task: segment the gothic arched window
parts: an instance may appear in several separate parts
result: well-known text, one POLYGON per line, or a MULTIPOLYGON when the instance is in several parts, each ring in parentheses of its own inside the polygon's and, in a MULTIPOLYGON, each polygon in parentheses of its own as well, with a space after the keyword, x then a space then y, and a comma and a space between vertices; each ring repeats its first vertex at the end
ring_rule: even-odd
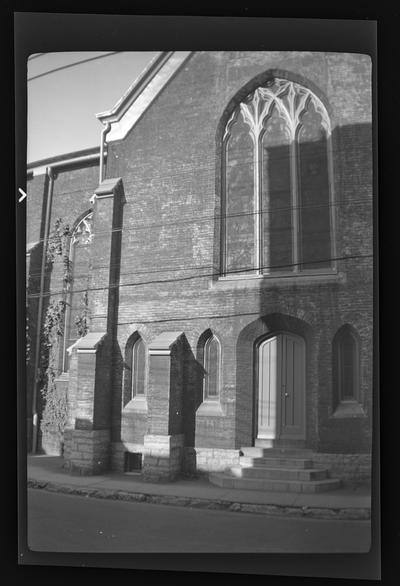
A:
POLYGON ((80 338, 80 322, 87 316, 88 304, 88 282, 90 270, 90 246, 93 238, 92 227, 93 212, 89 212, 78 223, 72 233, 70 242, 69 259, 71 273, 70 280, 68 284, 67 301, 64 334, 64 345, 63 368, 64 373, 69 369, 69 357, 67 349, 80 338))
POLYGON ((123 407, 131 406, 137 409, 141 410, 145 407, 147 391, 148 369, 147 347, 145 342, 137 331, 129 337, 125 349, 123 388, 123 407))
POLYGON ((332 206, 330 136, 331 131, 329 117, 321 100, 307 88, 288 80, 275 78, 263 87, 259 87, 244 99, 233 112, 225 127, 222 145, 222 214, 221 275, 237 273, 265 275, 283 273, 295 274, 330 269, 333 265, 332 206))
POLYGON ((205 342, 204 347, 204 359, 203 357, 204 365, 204 400, 219 400, 220 382, 220 345, 218 340, 214 335, 210 335, 205 342))
POLYGON ((138 338, 134 344, 132 350, 132 357, 131 370, 132 374, 131 379, 131 400, 135 397, 143 397, 146 393, 146 347, 142 338, 138 338))
POLYGON ((353 330, 350 326, 346 325, 339 329, 335 336, 333 343, 333 375, 334 397, 334 408, 344 403, 353 403, 359 401, 359 347, 357 338, 353 330))

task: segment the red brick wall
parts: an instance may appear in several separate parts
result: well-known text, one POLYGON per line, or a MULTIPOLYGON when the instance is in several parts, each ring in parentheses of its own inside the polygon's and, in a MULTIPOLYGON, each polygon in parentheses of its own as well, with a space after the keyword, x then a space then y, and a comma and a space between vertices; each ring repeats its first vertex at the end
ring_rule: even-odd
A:
MULTIPOLYGON (((260 315, 281 314, 301 319, 310 329, 307 353, 307 418, 309 443, 326 451, 369 450, 371 423, 370 414, 372 378, 372 268, 371 99, 371 74, 369 57, 359 55, 262 52, 200 53, 193 55, 156 99, 124 141, 109 146, 107 177, 123 176, 126 197, 122 242, 118 340, 123 354, 127 328, 147 328, 151 339, 164 330, 184 330, 194 354, 199 335, 210 326, 219 335, 222 346, 222 381, 221 399, 224 415, 205 419, 203 427, 196 428, 195 444, 203 446, 234 447, 249 439, 253 390, 249 383, 247 408, 240 414, 236 408, 238 376, 236 364, 240 331, 260 315), (338 274, 334 279, 268 280, 218 283, 209 276, 217 266, 219 243, 215 236, 219 231, 218 147, 216 137, 221 116, 234 95, 253 78, 273 68, 301 83, 305 83, 326 102, 333 126, 332 147, 333 153, 337 257, 354 256, 358 258, 338 261, 338 274), (346 321, 354 326, 361 340, 361 394, 368 416, 363 419, 332 419, 332 369, 331 346, 335 332, 346 321)), ((250 359, 247 364, 250 382, 253 365, 250 359)), ((189 425, 187 436, 193 433, 189 425)))
MULTIPOLYGON (((119 280, 117 342, 114 350, 112 379, 113 421, 112 439, 121 440, 122 377, 125 346, 130 335, 137 330, 150 342, 163 331, 183 331, 187 339, 184 379, 183 404, 186 444, 205 447, 234 448, 250 441, 253 403, 253 364, 250 353, 243 362, 240 335, 244 328, 262 316, 281 315, 275 327, 292 328, 295 319, 305 329, 307 346, 307 438, 310 446, 332 453, 370 450, 372 391, 372 215, 371 74, 369 57, 363 55, 271 52, 200 52, 193 55, 154 101, 124 141, 109 145, 106 177, 122 177, 125 194, 119 280), (220 281, 210 275, 218 269, 220 196, 218 135, 225 110, 245 85, 268 70, 276 70, 315 91, 326 102, 333 128, 332 141, 338 274, 332 278, 220 281), (361 351, 360 367, 361 399, 368 417, 357 419, 332 419, 332 340, 338 328, 345 323, 350 323, 359 334, 361 351), (196 347, 201 334, 210 327, 221 341, 222 361, 221 415, 196 420, 196 410, 201 399, 201 377, 196 370, 196 347)), ((70 222, 90 207, 88 200, 97 184, 97 166, 58 174, 55 184, 52 220, 60 216, 70 222)), ((145 419, 132 415, 123 426, 125 440, 136 444, 144 436, 145 419)))

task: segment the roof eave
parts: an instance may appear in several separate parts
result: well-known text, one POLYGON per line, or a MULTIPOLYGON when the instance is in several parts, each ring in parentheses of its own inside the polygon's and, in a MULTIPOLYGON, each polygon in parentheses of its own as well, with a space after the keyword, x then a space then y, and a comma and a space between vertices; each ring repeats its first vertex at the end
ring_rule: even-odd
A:
POLYGON ((133 83, 121 98, 110 111, 101 113, 96 115, 102 124, 111 124, 111 129, 107 136, 107 143, 113 142, 124 139, 128 133, 135 125, 153 101, 165 87, 174 76, 191 54, 191 51, 172 51, 161 53, 154 58, 146 69, 133 83))
POLYGON ((154 56, 150 62, 140 75, 136 78, 123 95, 110 110, 98 113, 95 115, 102 123, 118 121, 123 115, 132 103, 165 63, 173 52, 166 52, 164 51, 154 56))

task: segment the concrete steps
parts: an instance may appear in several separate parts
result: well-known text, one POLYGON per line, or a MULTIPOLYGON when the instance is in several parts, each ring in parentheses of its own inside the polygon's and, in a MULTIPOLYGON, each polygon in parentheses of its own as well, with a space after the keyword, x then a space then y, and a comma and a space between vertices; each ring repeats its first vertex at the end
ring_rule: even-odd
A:
POLYGON ((296 458, 308 458, 312 456, 314 452, 310 449, 302 448, 277 448, 279 447, 268 448, 253 446, 251 447, 243 447, 239 450, 243 456, 250 457, 283 457, 287 458, 292 456, 296 458))
POLYGON ((268 448, 256 446, 240 448, 242 455, 239 462, 239 466, 233 466, 222 472, 216 472, 209 475, 210 482, 220 487, 253 490, 310 493, 318 493, 337 489, 340 485, 340 480, 329 478, 329 473, 327 469, 313 467, 312 450, 301 448, 268 448))
POLYGON ((256 478, 263 479, 286 480, 299 480, 303 481, 316 480, 324 480, 328 478, 328 473, 326 469, 300 468, 289 468, 283 467, 271 468, 267 466, 260 466, 248 467, 238 466, 236 467, 231 467, 228 473, 237 478, 256 478))

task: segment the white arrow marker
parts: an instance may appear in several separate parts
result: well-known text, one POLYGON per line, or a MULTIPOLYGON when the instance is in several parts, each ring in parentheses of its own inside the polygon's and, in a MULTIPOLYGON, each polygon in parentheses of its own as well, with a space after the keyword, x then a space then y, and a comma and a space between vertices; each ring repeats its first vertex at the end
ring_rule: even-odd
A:
POLYGON ((18 201, 20 202, 24 200, 27 196, 27 194, 21 189, 23 188, 19 188, 19 192, 22 194, 18 201))

